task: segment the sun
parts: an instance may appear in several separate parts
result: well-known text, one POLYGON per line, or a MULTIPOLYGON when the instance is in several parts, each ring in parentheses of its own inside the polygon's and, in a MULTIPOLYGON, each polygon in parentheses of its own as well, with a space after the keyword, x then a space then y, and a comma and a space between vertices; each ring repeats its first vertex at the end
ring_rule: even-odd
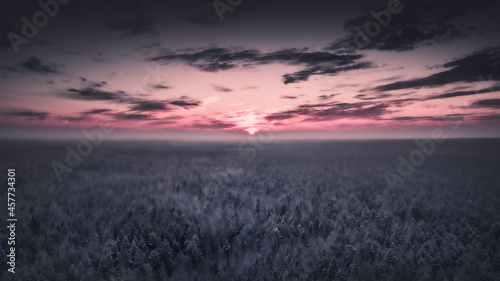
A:
POLYGON ((229 120, 236 124, 236 128, 248 133, 249 135, 253 135, 259 131, 260 131, 262 122, 260 114, 256 114, 254 109, 249 109, 245 110, 241 110, 233 113, 231 118, 229 120))
POLYGON ((254 135, 259 129, 254 127, 250 127, 250 128, 245 129, 246 132, 251 135, 254 135))

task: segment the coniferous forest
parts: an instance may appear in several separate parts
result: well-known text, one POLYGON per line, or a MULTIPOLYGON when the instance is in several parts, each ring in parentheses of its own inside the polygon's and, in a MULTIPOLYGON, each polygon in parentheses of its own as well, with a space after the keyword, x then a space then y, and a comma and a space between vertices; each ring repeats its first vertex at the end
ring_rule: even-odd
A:
MULTIPOLYGON (((397 174, 399 154, 405 157, 417 147, 412 140, 388 141, 271 142, 243 152, 233 143, 109 142, 104 142, 59 182, 52 167, 53 161, 64 162, 66 145, 75 146, 72 142, 1 141, 2 182, 6 182, 6 169, 16 168, 17 258, 16 275, 7 272, 7 256, 1 255, 1 280, 148 280, 465 280, 500 280, 500 140, 450 140, 436 147, 436 151, 402 181, 392 186, 387 185, 385 171, 397 174)), ((1 253, 7 253, 7 233, 2 231, 1 253)), ((3 191, 1 201, 8 202, 3 191)))

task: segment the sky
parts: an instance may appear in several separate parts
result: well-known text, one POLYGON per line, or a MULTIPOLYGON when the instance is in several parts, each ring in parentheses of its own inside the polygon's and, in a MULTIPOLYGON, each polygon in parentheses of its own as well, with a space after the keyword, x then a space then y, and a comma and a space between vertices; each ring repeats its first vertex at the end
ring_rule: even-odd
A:
POLYGON ((295 139, 380 139, 429 137, 433 129, 442 128, 451 137, 500 137, 500 33, 499 2, 490 0, 466 1, 360 1, 263 1, 259 0, 111 1, 41 0, 4 3, 0 13, 0 138, 79 138, 84 130, 97 129, 100 123, 113 124, 114 132, 109 134, 110 139, 157 139, 224 140, 271 132, 278 138, 295 139))

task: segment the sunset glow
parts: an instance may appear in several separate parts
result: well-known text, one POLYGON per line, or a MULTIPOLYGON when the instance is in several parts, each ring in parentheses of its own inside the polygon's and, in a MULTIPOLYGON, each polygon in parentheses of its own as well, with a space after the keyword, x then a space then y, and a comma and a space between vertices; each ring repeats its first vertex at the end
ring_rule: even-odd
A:
MULTIPOLYGON (((332 14, 319 12, 313 16, 292 17, 299 9, 270 5, 252 12, 242 9, 243 17, 232 17, 221 23, 216 14, 209 16, 197 15, 198 21, 177 16, 166 17, 163 4, 145 2, 141 13, 129 8, 117 13, 118 6, 104 5, 95 16, 106 18, 106 13, 113 13, 116 21, 123 20, 123 25, 94 28, 94 21, 87 28, 70 16, 76 10, 86 11, 88 6, 76 3, 63 7, 68 10, 57 19, 66 24, 49 26, 39 33, 33 43, 20 45, 21 51, 15 56, 10 45, 0 50, 3 56, 0 71, 2 102, 0 106, 2 137, 15 137, 12 132, 35 127, 61 132, 76 128, 93 128, 104 120, 136 137, 135 131, 148 132, 182 131, 188 134, 208 132, 256 134, 263 129, 284 132, 295 132, 294 136, 301 138, 310 131, 337 132, 365 132, 368 138, 373 130, 421 132, 421 128, 450 127, 458 123, 469 125, 456 132, 456 136, 473 137, 481 127, 479 136, 500 136, 498 128, 500 96, 499 86, 500 37, 488 22, 477 23, 485 32, 453 37, 453 29, 430 39, 410 38, 410 31, 397 17, 419 16, 418 3, 403 1, 401 14, 395 13, 389 26, 371 39, 371 45, 361 48, 353 48, 357 34, 353 33, 350 18, 358 20, 361 27, 372 19, 360 11, 358 5, 348 4, 340 10, 336 6, 332 14), (155 20, 135 23, 137 30, 128 25, 128 18, 137 13, 147 14, 155 20), (278 11, 289 32, 283 33, 279 26, 272 25, 278 11)), ((436 28, 433 22, 423 22, 421 28, 428 33, 436 28)), ((332 6, 318 3, 317 11, 326 11, 332 6)), ((470 20, 474 19, 482 8, 470 11, 470 20)))

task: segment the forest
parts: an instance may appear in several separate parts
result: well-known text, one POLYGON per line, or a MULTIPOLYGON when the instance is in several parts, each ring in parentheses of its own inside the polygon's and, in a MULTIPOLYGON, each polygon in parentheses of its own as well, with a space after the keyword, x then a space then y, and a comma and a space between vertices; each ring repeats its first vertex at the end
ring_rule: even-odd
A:
MULTIPOLYGON (((436 151, 403 182, 389 187, 383 175, 387 171, 397 171, 399 155, 407 156, 416 147, 412 140, 348 141, 273 141, 259 147, 251 158, 238 152, 238 143, 202 143, 105 141, 59 182, 51 164, 55 161, 63 161, 69 141, 0 141, 1 171, 0 179, 5 184, 0 201, 7 202, 7 169, 16 168, 17 240, 17 265, 15 274, 7 272, 7 254, 0 256, 1 280, 47 281, 108 280, 447 280, 498 280, 500 273, 500 139, 450 140, 436 147, 436 151)), ((8 253, 7 232, 4 225, 0 247, 2 253, 8 253)), ((7 217, 6 203, 3 218, 7 217)))

